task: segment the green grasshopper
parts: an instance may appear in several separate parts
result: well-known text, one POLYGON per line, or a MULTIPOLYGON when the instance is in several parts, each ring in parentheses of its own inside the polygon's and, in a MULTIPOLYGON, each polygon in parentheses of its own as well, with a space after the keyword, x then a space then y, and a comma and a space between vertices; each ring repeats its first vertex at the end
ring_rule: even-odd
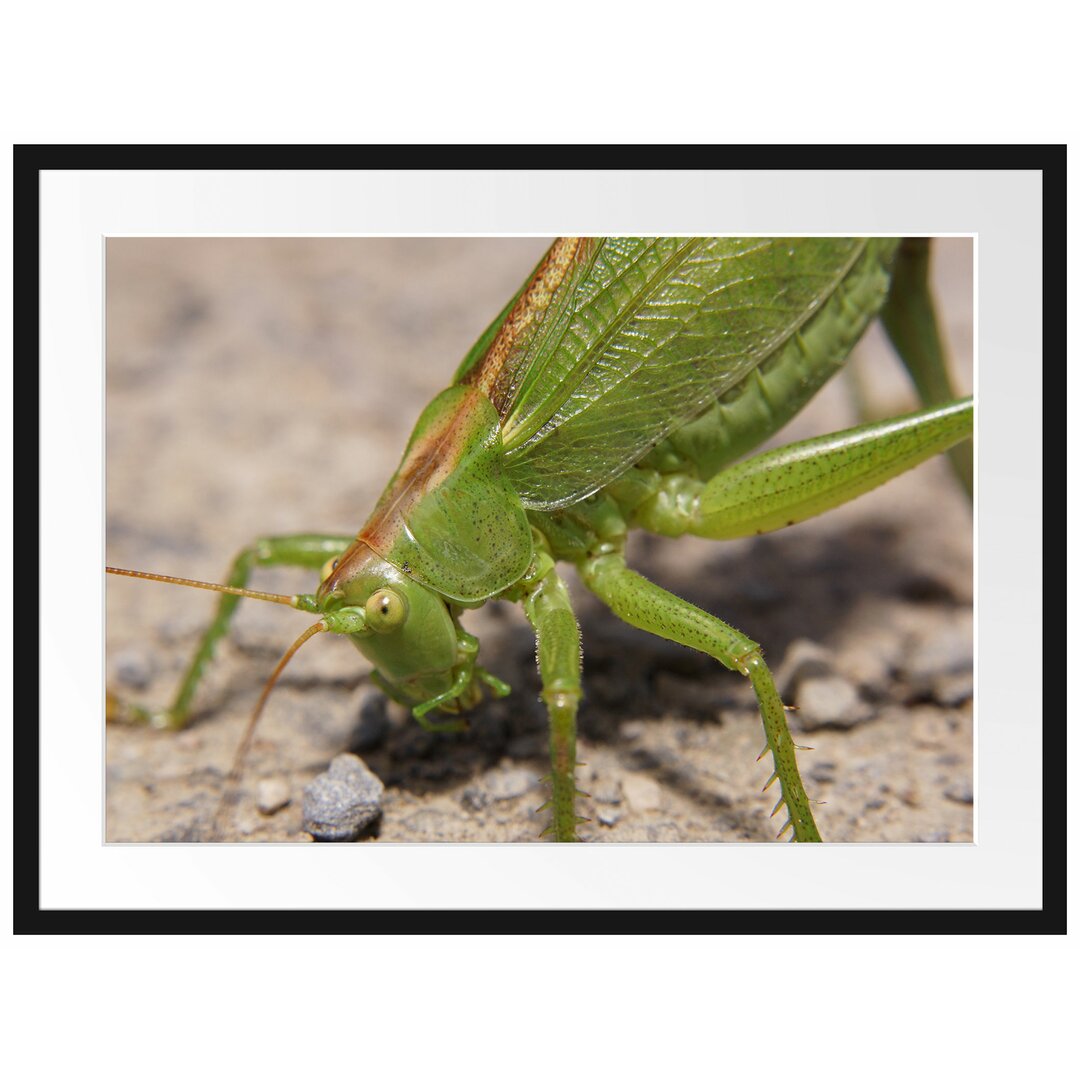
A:
MULTIPOLYGON (((630 529, 724 540, 783 528, 839 505, 951 446, 962 452, 972 431, 972 402, 952 398, 929 298, 926 241, 844 238, 570 238, 558 240, 463 360, 452 382, 421 414, 397 470, 357 537, 304 535, 258 539, 237 557, 226 587, 128 571, 111 571, 225 591, 171 707, 154 712, 114 703, 114 714, 171 728, 185 727, 198 682, 242 595, 277 601, 317 616, 270 677, 252 723, 284 664, 308 637, 327 632, 347 636, 373 665, 373 681, 433 733, 463 730, 465 714, 486 695, 504 696, 510 688, 478 663, 479 643, 461 624, 462 613, 497 598, 520 604, 535 634, 542 689, 550 724, 550 835, 573 841, 582 815, 577 780, 576 714, 581 696, 581 637, 557 563, 570 562, 593 594, 629 624, 703 652, 750 680, 761 712, 768 753, 792 840, 820 840, 778 692, 759 645, 739 631, 634 573, 626 564, 624 546, 630 529), (793 417, 840 367, 870 322, 880 314, 928 406, 918 413, 803 442, 739 461, 793 417), (253 592, 245 587, 256 565, 289 565, 320 571, 318 591, 289 597, 253 592)), ((970 454, 953 459, 970 490, 970 454)))

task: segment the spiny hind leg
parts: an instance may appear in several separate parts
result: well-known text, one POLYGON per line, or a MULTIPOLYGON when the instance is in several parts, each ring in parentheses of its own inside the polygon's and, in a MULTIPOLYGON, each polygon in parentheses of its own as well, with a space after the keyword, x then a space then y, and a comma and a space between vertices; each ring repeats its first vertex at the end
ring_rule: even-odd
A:
MULTIPOLYGON (((166 709, 152 709, 124 702, 111 692, 107 693, 106 718, 113 721, 150 725, 157 728, 179 730, 187 725, 195 692, 219 640, 226 634, 240 597, 221 593, 214 617, 201 638, 172 702, 166 709)), ((246 589, 252 570, 258 566, 291 566, 318 571, 328 560, 341 556, 352 542, 354 538, 311 534, 299 534, 291 536, 260 538, 243 549, 234 560, 224 585, 246 589)))
POLYGON ((763 721, 768 749, 772 755, 774 774, 769 783, 779 779, 780 802, 788 811, 789 821, 780 832, 793 828, 793 838, 800 841, 821 841, 797 767, 794 742, 788 730, 784 708, 759 646, 723 621, 667 591, 627 568, 621 552, 610 552, 584 560, 579 566, 585 584, 624 621, 648 632, 701 651, 748 678, 754 688, 763 721))

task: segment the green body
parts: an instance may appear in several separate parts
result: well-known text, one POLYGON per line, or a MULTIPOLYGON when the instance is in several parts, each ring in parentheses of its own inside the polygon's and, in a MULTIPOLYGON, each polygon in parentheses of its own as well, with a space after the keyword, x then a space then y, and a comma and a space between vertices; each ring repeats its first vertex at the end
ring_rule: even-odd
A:
MULTIPOLYGON (((820 839, 799 773, 781 702, 758 644, 730 626, 635 574, 622 557, 627 533, 636 527, 672 537, 688 533, 721 540, 789 526, 848 500, 972 435, 971 400, 938 405, 948 385, 926 286, 925 244, 887 239, 619 238, 558 241, 459 367, 454 385, 437 396, 419 418, 398 470, 355 540, 304 537, 260 542, 239 559, 232 580, 239 582, 255 562, 313 563, 329 556, 318 592, 295 605, 323 616, 324 629, 347 633, 372 664, 378 684, 432 730, 456 730, 486 689, 500 695, 510 689, 477 664, 478 642, 459 625, 461 611, 497 597, 520 603, 535 630, 542 689, 551 724, 551 830, 557 839, 575 839, 577 813, 575 716, 581 696, 581 642, 557 562, 572 562, 586 585, 624 621, 697 649, 749 678, 757 695, 779 795, 795 840, 820 839), (905 290, 886 307, 886 326, 935 408, 816 439, 738 462, 785 424, 839 368, 886 301, 898 263, 905 290)), ((168 720, 182 724, 193 686, 232 612, 226 597, 168 720)))

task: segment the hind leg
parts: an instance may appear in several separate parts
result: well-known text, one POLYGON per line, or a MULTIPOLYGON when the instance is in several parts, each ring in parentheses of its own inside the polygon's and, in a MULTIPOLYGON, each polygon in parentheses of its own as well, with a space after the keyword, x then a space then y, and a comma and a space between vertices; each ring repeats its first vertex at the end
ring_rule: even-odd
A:
POLYGON ((701 651, 748 678, 755 691, 774 768, 769 784, 779 780, 781 794, 775 812, 785 806, 789 818, 779 835, 792 828, 795 841, 821 841, 795 760, 795 745, 788 729, 784 708, 759 646, 723 621, 658 586, 628 568, 620 552, 609 552, 583 561, 579 566, 584 582, 616 615, 635 627, 701 651))

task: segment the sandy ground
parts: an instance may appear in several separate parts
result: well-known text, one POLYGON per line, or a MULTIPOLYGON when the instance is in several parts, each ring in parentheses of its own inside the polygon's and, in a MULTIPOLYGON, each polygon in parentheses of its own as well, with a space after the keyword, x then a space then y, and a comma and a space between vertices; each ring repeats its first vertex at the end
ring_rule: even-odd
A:
MULTIPOLYGON (((112 565, 221 581, 235 552, 256 537, 301 531, 355 534, 397 462, 413 421, 546 247, 545 240, 162 240, 120 239, 107 248, 107 558, 112 565)), ((722 543, 637 537, 630 553, 634 567, 761 641, 808 744, 801 767, 824 837, 831 841, 971 841, 973 825, 972 612, 972 517, 944 462, 937 459, 826 517, 757 540, 722 543)), ((514 686, 512 697, 479 707, 466 734, 432 737, 367 685, 367 664, 346 640, 320 638, 298 653, 272 697, 221 838, 229 840, 310 840, 302 828, 302 790, 342 750, 358 752, 386 786, 382 818, 368 841, 531 841, 541 832, 546 735, 531 634, 518 610, 491 603, 465 620, 481 641, 481 662, 514 686), (256 790, 267 779, 282 785, 289 803, 271 815, 256 809, 256 790)), ((586 696, 579 722, 587 841, 766 841, 776 834, 775 791, 760 792, 770 769, 755 760, 763 740, 748 685, 707 658, 624 626, 572 582, 583 634, 586 696)), ((308 618, 273 605, 244 602, 199 695, 192 725, 180 735, 114 725, 107 727, 107 839, 112 842, 205 840, 234 750, 263 682, 308 618)), ((108 577, 106 678, 126 698, 157 706, 167 702, 215 602, 208 593, 108 577)), ((944 318, 961 388, 971 389, 972 309, 971 243, 957 239, 940 244, 935 265, 944 318)), ((901 413, 914 404, 897 363, 876 329, 861 345, 853 365, 876 411, 901 413)), ((782 435, 786 441, 855 423, 850 383, 835 381, 782 435)), ((315 587, 301 571, 263 570, 252 586, 290 593, 315 587)))

